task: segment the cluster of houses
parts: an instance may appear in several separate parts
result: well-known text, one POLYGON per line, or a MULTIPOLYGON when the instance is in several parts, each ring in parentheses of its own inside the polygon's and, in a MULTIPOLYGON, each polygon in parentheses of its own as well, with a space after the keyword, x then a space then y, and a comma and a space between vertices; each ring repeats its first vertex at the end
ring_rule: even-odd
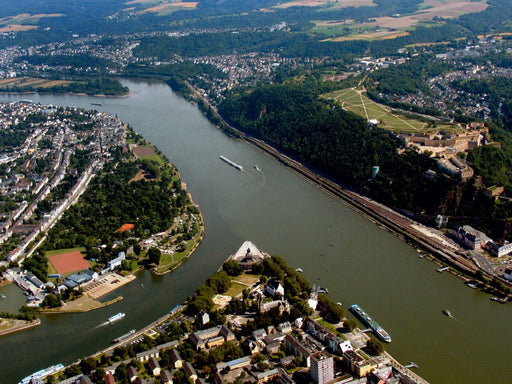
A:
MULTIPOLYGON (((355 349, 349 341, 343 339, 313 320, 300 318, 291 323, 285 322, 275 327, 271 326, 253 331, 252 335, 240 344, 246 355, 230 361, 217 363, 211 380, 215 384, 224 384, 235 381, 242 373, 252 383, 264 383, 277 380, 286 384, 296 382, 286 370, 298 360, 309 372, 315 384, 336 383, 349 383, 356 384, 371 383, 394 384, 404 383, 411 384, 415 381, 384 362, 381 357, 368 358, 355 349), (287 355, 276 362, 266 360, 267 368, 262 371, 254 359, 258 354, 274 355, 284 350, 287 355), (340 357, 350 372, 336 378, 334 356, 340 357), (298 332, 301 336, 293 336, 298 332)), ((186 378, 197 384, 206 384, 205 379, 200 376, 191 363, 182 359, 178 351, 179 341, 175 340, 148 351, 138 353, 134 359, 145 365, 145 377, 159 378, 162 383, 172 384, 178 370, 182 370, 186 378), (170 366, 162 367, 161 361, 165 353, 170 366)), ((192 333, 187 338, 197 350, 212 350, 227 341, 236 341, 235 334, 225 324, 192 333)), ((104 383, 115 384, 114 374, 121 364, 125 364, 130 383, 147 384, 129 358, 105 368, 104 383)))
MULTIPOLYGON (((172 384, 177 371, 182 370, 186 378, 190 379, 197 384, 205 384, 205 380, 200 378, 192 364, 182 359, 177 349, 179 342, 175 340, 161 345, 157 348, 138 353, 135 358, 136 361, 146 365, 146 373, 154 378, 159 377, 161 384, 172 384), (168 369, 163 369, 160 363, 160 361, 165 353, 171 363, 168 369)), ((136 384, 144 384, 148 382, 142 378, 141 372, 131 364, 132 359, 118 362, 104 369, 105 373, 104 380, 105 384, 115 384, 114 375, 117 369, 121 364, 125 363, 129 382, 136 384)))
MULTIPOLYGON (((361 333, 355 339, 351 336, 345 339, 311 319, 296 318, 293 322, 288 321, 254 330, 249 336, 238 339, 228 324, 218 325, 186 334, 183 340, 176 340, 160 345, 153 349, 135 354, 134 358, 139 363, 134 363, 132 358, 118 362, 104 368, 105 377, 96 377, 94 371, 90 374, 95 381, 102 380, 107 384, 115 384, 116 371, 123 364, 130 383, 144 384, 149 383, 166 383, 181 382, 185 379, 194 384, 206 384, 206 377, 212 384, 224 384, 240 381, 253 384, 258 383, 277 382, 288 384, 296 382, 291 373, 290 368, 300 365, 302 374, 309 374, 314 384, 338 383, 365 384, 369 383, 390 384, 415 384, 418 378, 412 373, 392 367, 389 358, 385 356, 370 357, 360 351, 366 339, 360 342, 361 333), (180 353, 181 343, 186 340, 198 352, 209 352, 228 342, 238 343, 245 355, 229 361, 222 361, 206 370, 196 371, 192 363, 181 358, 180 353), (344 366, 342 370, 336 360, 344 366), (144 364, 143 370, 139 364, 144 364)), ((263 286, 257 285, 251 294, 260 301, 259 311, 265 311, 262 301, 287 304, 283 298, 285 291, 280 281, 272 278, 263 286)), ((198 324, 205 325, 210 323, 210 315, 202 310, 197 316, 198 324)), ((252 246, 241 253, 242 260, 249 261, 255 257, 249 257, 256 248, 252 246)), ((147 337, 153 337, 159 332, 165 332, 165 327, 159 326, 147 337)), ((312 294, 311 303, 316 307, 316 294, 312 294)), ((175 321, 187 318, 180 315, 175 321)), ((82 383, 75 380, 69 384, 82 383)), ((232 320, 235 327, 236 321, 232 320)))
POLYGON ((496 242, 491 239, 482 232, 475 229, 470 226, 465 226, 455 225, 452 230, 453 236, 460 242, 470 249, 475 250, 486 250, 496 257, 502 257, 512 253, 512 243, 506 241, 500 242, 496 242))

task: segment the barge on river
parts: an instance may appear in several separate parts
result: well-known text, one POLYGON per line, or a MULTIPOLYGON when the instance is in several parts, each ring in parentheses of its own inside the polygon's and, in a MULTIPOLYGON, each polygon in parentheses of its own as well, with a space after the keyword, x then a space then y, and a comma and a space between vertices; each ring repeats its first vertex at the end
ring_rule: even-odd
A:
POLYGON ((357 304, 350 305, 350 310, 366 325, 373 331, 375 335, 385 342, 389 343, 392 341, 390 335, 375 321, 357 304))
POLYGON ((133 329, 119 337, 112 340, 112 342, 113 344, 118 343, 128 338, 137 332, 135 331, 137 330, 133 329))
POLYGON ((242 166, 227 158, 221 155, 219 158, 223 161, 235 168, 241 171, 243 171, 243 167, 242 166))

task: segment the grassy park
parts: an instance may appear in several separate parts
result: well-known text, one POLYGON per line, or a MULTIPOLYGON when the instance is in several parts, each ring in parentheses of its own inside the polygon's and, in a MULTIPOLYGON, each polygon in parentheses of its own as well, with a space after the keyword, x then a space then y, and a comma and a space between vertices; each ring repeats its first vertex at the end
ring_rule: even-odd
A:
POLYGON ((397 133, 403 132, 428 134, 435 133, 440 130, 453 131, 454 126, 446 124, 439 124, 432 126, 426 122, 404 116, 390 110, 389 108, 374 102, 367 97, 364 92, 353 88, 349 88, 322 95, 325 99, 337 101, 345 110, 355 113, 368 121, 374 119, 379 122, 378 127, 397 133))

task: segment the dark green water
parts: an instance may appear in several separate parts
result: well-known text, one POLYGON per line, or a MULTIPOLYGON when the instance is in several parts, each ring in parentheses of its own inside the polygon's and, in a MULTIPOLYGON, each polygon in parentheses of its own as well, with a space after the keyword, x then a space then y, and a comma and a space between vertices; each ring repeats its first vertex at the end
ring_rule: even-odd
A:
MULTIPOLYGON (((357 302, 392 335, 393 341, 387 348, 401 363, 416 362, 420 367, 416 372, 433 383, 509 383, 512 372, 510 361, 512 336, 508 329, 511 307, 490 302, 489 296, 467 288, 460 280, 446 273, 437 274, 435 265, 419 257, 415 250, 292 173, 269 157, 246 144, 229 138, 209 124, 196 108, 174 94, 164 84, 128 81, 132 93, 129 98, 107 99, 75 96, 31 95, 32 101, 46 104, 78 106, 116 114, 157 146, 178 168, 205 217, 206 239, 189 261, 172 274, 159 278, 143 272, 136 281, 120 289, 105 300, 122 294, 124 300, 110 307, 85 314, 43 316, 41 326, 32 330, 0 338, 0 383, 12 383, 37 370, 56 363, 69 363, 109 345, 112 339, 133 328, 140 328, 180 303, 247 239, 266 252, 282 255, 292 266, 301 267, 312 282, 318 278, 329 290, 330 297, 346 306, 357 302), (123 320, 108 326, 98 326, 110 316, 120 311, 127 312, 123 320), (244 166, 245 172, 240 172, 218 159, 221 154, 244 166), (442 308, 449 308, 456 318, 450 319, 441 313, 442 308), (255 163, 261 168, 261 172, 254 170, 255 163), (94 107, 91 102, 103 104, 94 107)), ((11 287, 0 289, 9 299, 0 301, 0 310, 22 306, 24 297, 11 287)), ((0 101, 24 99, 28 96, 0 96, 0 101)))

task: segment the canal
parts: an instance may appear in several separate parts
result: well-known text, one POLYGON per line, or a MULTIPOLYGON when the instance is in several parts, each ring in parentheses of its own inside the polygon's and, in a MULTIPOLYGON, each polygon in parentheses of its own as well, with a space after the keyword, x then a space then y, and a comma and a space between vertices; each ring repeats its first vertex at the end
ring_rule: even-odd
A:
MULTIPOLYGON (((385 347, 401 363, 416 362, 419 366, 416 372, 432 383, 509 383, 512 372, 511 357, 512 334, 508 329, 511 306, 493 303, 487 295, 467 287, 458 279, 447 273, 437 274, 435 264, 419 257, 416 250, 302 179, 264 153, 245 143, 228 137, 211 125, 194 106, 176 95, 163 83, 125 80, 132 92, 127 98, 101 98, 67 95, 1 95, 0 101, 27 99, 44 104, 76 106, 108 112, 116 115, 157 146, 177 167, 205 218, 206 232, 205 240, 189 260, 174 273, 158 277, 142 271, 134 282, 107 296, 104 301, 122 294, 124 300, 109 307, 83 314, 42 316, 42 325, 30 330, 0 338, 0 375, 2 383, 15 383, 21 378, 37 370, 60 362, 67 364, 109 345, 111 340, 133 328, 141 328, 183 301, 232 253, 247 239, 270 254, 279 254, 291 265, 302 269, 312 283, 318 278, 321 285, 327 287, 331 298, 346 307, 357 302, 392 335, 393 342, 385 347), (121 311, 127 314, 123 320, 107 326, 100 326, 111 315, 121 311), (218 159, 221 154, 245 167, 242 173, 218 159), (442 308, 451 309, 454 319, 441 314, 442 308)), ((8 298, 0 301, 0 311, 20 308, 25 297, 11 285, 0 289, 8 298)))

